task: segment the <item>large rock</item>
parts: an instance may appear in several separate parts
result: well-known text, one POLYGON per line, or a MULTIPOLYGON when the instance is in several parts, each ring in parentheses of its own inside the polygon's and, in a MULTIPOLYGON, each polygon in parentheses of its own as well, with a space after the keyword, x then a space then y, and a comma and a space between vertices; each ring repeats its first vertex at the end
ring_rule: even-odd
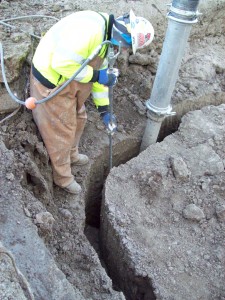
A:
MULTIPOLYGON (((3 39, 1 40, 4 56, 5 76, 12 93, 22 101, 25 93, 25 82, 28 78, 23 69, 24 64, 29 54, 31 46, 31 38, 23 33, 19 33, 13 32, 8 38, 5 32, 3 31, 0 36, 3 39)), ((0 68, 0 82, 3 88, 1 88, 0 93, 0 113, 6 113, 12 111, 17 108, 19 104, 14 100, 11 97, 8 93, 4 85, 4 82, 2 74, 2 68, 0 68)))
POLYGON ((135 158, 126 164, 112 169, 105 186, 105 195, 102 209, 101 230, 103 253, 112 277, 125 293, 128 299, 174 299, 178 300, 201 299, 207 300, 216 299, 221 299, 225 297, 225 251, 224 247, 225 231, 224 214, 225 168, 225 136, 224 132, 225 124, 225 104, 217 107, 210 106, 185 115, 178 131, 174 134, 169 136, 162 142, 151 146, 135 158))
MULTIPOLYGON (((7 78, 7 81, 10 83, 18 79, 21 75, 21 71, 23 64, 25 61, 30 51, 31 47, 31 42, 30 37, 26 35, 23 33, 17 33, 13 32, 10 37, 5 37, 3 42, 2 43, 3 50, 4 52, 4 56, 5 74, 7 78)), ((2 71, 1 69, 0 72, 0 82, 3 82, 2 71)))

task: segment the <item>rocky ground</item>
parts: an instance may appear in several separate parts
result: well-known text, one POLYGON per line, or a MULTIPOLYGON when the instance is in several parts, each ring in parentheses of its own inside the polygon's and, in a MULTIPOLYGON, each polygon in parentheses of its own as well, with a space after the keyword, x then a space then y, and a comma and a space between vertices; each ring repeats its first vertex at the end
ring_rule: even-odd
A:
MULTIPOLYGON (((224 158, 224 120, 225 86, 225 42, 224 1, 208 2, 202 6, 203 15, 193 27, 172 100, 173 109, 178 114, 174 117, 166 118, 163 124, 158 143, 139 155, 139 148, 146 121, 146 109, 144 103, 150 96, 166 30, 166 1, 158 1, 157 7, 153 1, 120 1, 117 5, 113 2, 87 1, 76 2, 64 1, 11 1, 0 1, 0 19, 4 20, 11 17, 38 14, 59 18, 79 9, 111 10, 117 15, 132 7, 136 13, 151 18, 156 32, 155 39, 150 48, 135 55, 121 53, 117 63, 120 73, 119 82, 114 90, 114 108, 119 124, 118 130, 113 139, 113 163, 115 167, 108 177, 108 137, 90 98, 87 102, 88 121, 81 143, 81 150, 90 156, 90 164, 84 168, 74 168, 73 173, 84 188, 81 197, 74 197, 62 191, 52 183, 51 168, 48 155, 29 111, 22 106, 10 117, 6 119, 18 106, 9 96, 2 82, 0 93, 1 116, 0 147, 0 299, 81 299, 219 299, 225 299, 224 283, 224 158), (183 115, 189 111, 193 111, 183 118, 179 131, 162 141, 166 135, 176 131, 183 115), (99 243, 99 226, 101 230, 99 243)), ((0 40, 3 45, 7 79, 13 92, 23 99, 29 95, 29 67, 37 39, 26 34, 21 30, 40 36, 56 21, 49 18, 30 18, 25 20, 9 22, 16 28, 0 25, 0 40)))
POLYGON ((225 155, 224 149, 225 137, 225 104, 217 107, 211 106, 187 114, 183 119, 178 131, 143 152, 136 158, 123 165, 113 169, 107 179, 102 212, 102 222, 101 233, 104 257, 110 267, 112 277, 126 292, 127 299, 224 299, 225 295, 224 279, 225 273, 225 252, 224 247, 225 233, 225 187, 224 183, 225 155))

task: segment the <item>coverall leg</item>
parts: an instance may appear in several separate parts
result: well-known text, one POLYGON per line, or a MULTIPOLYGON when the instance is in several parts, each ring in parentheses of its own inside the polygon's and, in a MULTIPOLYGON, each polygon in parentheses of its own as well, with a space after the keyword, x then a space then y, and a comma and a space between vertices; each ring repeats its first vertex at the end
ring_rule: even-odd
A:
MULTIPOLYGON (((74 161, 78 153, 79 142, 82 135, 87 118, 84 102, 90 95, 92 87, 92 83, 80 83, 73 80, 69 85, 53 98, 41 104, 38 104, 33 111, 33 117, 41 135, 48 152, 51 161, 53 173, 53 179, 56 185, 62 187, 66 187, 75 180, 71 172, 71 157, 74 161)), ((30 87, 30 94, 38 100, 45 98, 58 88, 53 89, 49 89, 44 86, 31 74, 30 87)))
POLYGON ((87 121, 87 115, 84 103, 83 105, 77 112, 77 124, 76 128, 75 139, 73 147, 71 150, 70 159, 71 157, 71 163, 76 161, 77 159, 78 161, 79 149, 79 143, 84 130, 85 125, 87 121))

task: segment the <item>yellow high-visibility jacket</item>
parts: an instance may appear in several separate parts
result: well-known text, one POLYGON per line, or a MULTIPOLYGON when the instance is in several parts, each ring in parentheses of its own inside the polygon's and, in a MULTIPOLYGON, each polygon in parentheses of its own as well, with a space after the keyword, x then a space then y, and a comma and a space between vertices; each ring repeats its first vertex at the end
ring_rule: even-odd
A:
MULTIPOLYGON (((99 13, 92 11, 80 11, 65 17, 51 27, 41 40, 35 52, 33 59, 33 65, 45 78, 56 86, 60 85, 67 80, 79 69, 82 64, 105 39, 107 39, 107 31, 109 20, 109 15, 104 13, 99 14, 99 13)), ((93 100, 96 106, 104 106, 109 104, 108 93, 108 87, 96 82, 93 85, 92 92, 93 100)), ((93 73, 93 68, 87 64, 77 76, 75 80, 83 83, 87 83, 92 79, 93 73)), ((104 45, 98 55, 102 58, 105 57, 107 50, 107 45, 104 45)))

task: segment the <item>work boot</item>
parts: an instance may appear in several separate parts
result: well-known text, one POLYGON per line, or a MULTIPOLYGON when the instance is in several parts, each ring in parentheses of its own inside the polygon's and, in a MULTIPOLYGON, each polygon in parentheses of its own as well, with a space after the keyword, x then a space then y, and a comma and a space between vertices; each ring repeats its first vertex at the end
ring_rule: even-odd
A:
POLYGON ((71 158, 71 164, 75 165, 80 166, 87 164, 89 161, 89 159, 87 155, 82 154, 78 154, 76 158, 71 158))
POLYGON ((82 189, 80 185, 74 180, 74 181, 67 186, 68 187, 63 187, 64 190, 70 193, 74 194, 78 194, 80 193, 82 189))

